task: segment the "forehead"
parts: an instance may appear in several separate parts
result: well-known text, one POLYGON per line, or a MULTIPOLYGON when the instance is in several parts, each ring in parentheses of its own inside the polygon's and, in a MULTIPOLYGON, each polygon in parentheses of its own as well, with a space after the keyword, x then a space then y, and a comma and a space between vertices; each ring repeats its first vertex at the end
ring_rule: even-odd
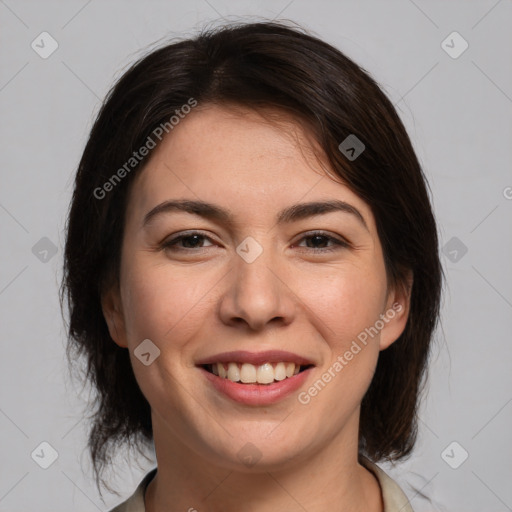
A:
MULTIPOLYGON (((282 112, 269 109, 257 111, 253 109, 235 106, 206 105, 197 107, 176 125, 151 156, 148 167, 153 167, 163 163, 171 164, 176 168, 187 168, 190 174, 207 174, 209 169, 214 169, 218 173, 227 173, 235 171, 238 177, 245 172, 259 176, 271 161, 275 170, 279 161, 293 161, 300 164, 299 169, 310 167, 311 172, 318 172, 320 167, 316 154, 322 153, 314 138, 303 123, 282 112)), ((280 178, 277 173, 273 173, 276 179, 280 178)))
POLYGON ((209 105, 204 107, 199 106, 190 114, 180 121, 153 152, 144 168, 135 179, 130 200, 131 206, 138 210, 145 210, 163 201, 183 197, 227 204, 233 209, 237 206, 261 206, 260 212, 280 208, 282 204, 334 198, 350 201, 370 216, 369 207, 336 176, 313 136, 300 121, 276 111, 257 112, 251 109, 235 108, 209 105))

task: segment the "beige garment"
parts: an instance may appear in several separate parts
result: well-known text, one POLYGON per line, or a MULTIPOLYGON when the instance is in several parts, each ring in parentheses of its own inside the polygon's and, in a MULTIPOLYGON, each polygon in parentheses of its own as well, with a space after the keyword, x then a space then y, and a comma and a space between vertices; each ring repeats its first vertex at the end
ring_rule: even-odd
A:
MULTIPOLYGON (((407 498, 397 483, 378 466, 366 458, 361 458, 361 463, 376 476, 381 488, 382 495, 384 506, 384 512, 414 512, 407 498)), ((156 468, 146 475, 130 498, 125 501, 109 512, 145 512, 144 497, 145 489, 156 473, 156 468)))

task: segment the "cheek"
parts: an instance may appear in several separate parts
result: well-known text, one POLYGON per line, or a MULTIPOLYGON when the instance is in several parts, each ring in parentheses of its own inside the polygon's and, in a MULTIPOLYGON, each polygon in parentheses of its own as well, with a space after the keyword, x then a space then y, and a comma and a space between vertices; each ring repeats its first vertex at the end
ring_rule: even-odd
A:
POLYGON ((147 258, 134 258, 130 263, 130 273, 125 278, 122 290, 127 334, 129 344, 135 345, 143 339, 148 338, 163 343, 171 339, 172 343, 165 343, 166 348, 175 347, 192 332, 207 303, 206 291, 212 287, 214 283, 209 286, 208 279, 194 279, 187 275, 191 272, 168 268, 160 264, 156 265, 147 262, 147 258))
POLYGON ((341 350, 367 328, 375 324, 385 302, 386 292, 386 282, 381 273, 362 268, 348 267, 328 274, 318 275, 302 276, 300 287, 300 293, 301 299, 313 314, 319 331, 329 343, 332 348, 337 347, 341 350))
POLYGON ((209 279, 205 276, 201 279, 191 279, 192 269, 182 271, 149 261, 150 255, 143 254, 126 261, 129 271, 125 273, 122 288, 123 305, 127 340, 131 355, 134 373, 141 390, 153 407, 160 409, 167 407, 180 407, 180 385, 176 379, 183 370, 182 366, 189 357, 191 348, 190 340, 193 340, 209 307, 207 291, 214 287, 215 281, 209 279), (134 354, 137 347, 145 338, 150 340, 161 350, 157 359, 147 367, 141 364, 134 354))
POLYGON ((374 325, 382 312, 386 294, 386 282, 378 272, 368 272, 352 269, 346 272, 337 272, 322 279, 310 279, 303 283, 302 296, 308 298, 304 302, 313 315, 316 331, 322 335, 325 352, 322 368, 318 372, 310 387, 306 388, 298 398, 300 403, 312 408, 318 417, 323 417, 328 410, 333 421, 320 427, 331 435, 359 405, 371 382, 379 355, 379 335, 368 336, 368 329, 374 325))

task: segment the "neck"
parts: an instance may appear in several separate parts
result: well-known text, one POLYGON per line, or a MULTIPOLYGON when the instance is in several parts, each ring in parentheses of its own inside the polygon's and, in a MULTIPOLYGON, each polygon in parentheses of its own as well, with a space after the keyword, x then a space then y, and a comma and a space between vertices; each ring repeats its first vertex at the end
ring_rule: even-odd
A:
POLYGON ((277 510, 306 510, 310 512, 322 512, 329 509, 338 512, 382 512, 383 508, 380 488, 375 476, 357 462, 357 445, 346 440, 357 439, 358 418, 322 449, 316 449, 299 461, 297 457, 279 465, 263 466, 260 462, 251 468, 243 469, 215 463, 211 456, 207 458, 197 451, 193 451, 164 428, 157 418, 152 418, 158 467, 157 473, 147 488, 145 498, 146 512, 233 512, 243 510, 254 512, 273 512, 277 510))
POLYGON ((254 512, 273 512, 277 510, 306 510, 310 512, 321 512, 334 509, 338 512, 383 512, 380 486, 372 473, 357 462, 357 445, 349 441, 357 438, 358 418, 350 423, 327 445, 301 458, 297 457, 282 464, 269 467, 257 464, 251 468, 238 469, 215 463, 211 457, 206 458, 199 451, 193 451, 166 429, 158 418, 153 417, 153 428, 158 467, 157 473, 147 488, 145 498, 146 512, 180 512, 184 511, 215 512, 233 512, 243 510, 254 512))

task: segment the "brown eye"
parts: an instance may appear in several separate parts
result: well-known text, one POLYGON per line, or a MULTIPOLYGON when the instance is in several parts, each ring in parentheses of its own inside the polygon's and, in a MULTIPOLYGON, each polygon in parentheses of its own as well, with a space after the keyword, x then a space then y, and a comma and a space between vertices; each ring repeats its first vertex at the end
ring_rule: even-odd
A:
POLYGON ((200 249, 204 248, 203 243, 207 240, 211 242, 210 238, 203 234, 198 232, 192 232, 194 233, 183 234, 173 238, 165 242, 162 246, 162 248, 173 250, 187 250, 200 249))
POLYGON ((312 236, 307 238, 307 239, 310 243, 311 244, 307 247, 324 248, 329 242, 329 241, 328 237, 321 235, 316 235, 312 236))
MULTIPOLYGON (((334 237, 328 234, 321 232, 316 232, 302 238, 301 241, 306 241, 306 247, 309 249, 317 249, 317 252, 322 252, 337 250, 342 248, 349 247, 348 243, 340 239, 334 237)), ((305 247, 299 244, 298 247, 305 247)))

